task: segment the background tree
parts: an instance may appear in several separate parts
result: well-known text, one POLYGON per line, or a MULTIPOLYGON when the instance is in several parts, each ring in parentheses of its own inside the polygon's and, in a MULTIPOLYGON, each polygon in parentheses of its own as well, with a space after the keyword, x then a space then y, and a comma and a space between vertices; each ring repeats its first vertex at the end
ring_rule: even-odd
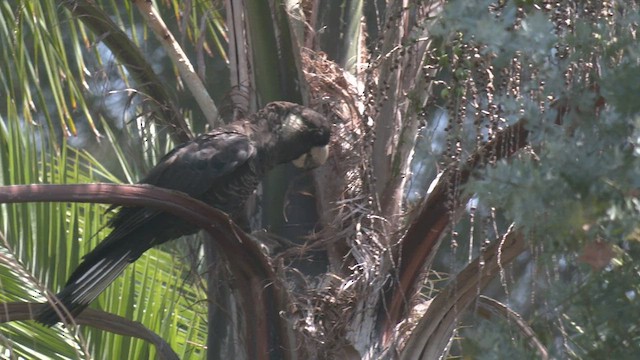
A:
MULTIPOLYGON (((45 329, 30 322, 5 322, 2 333, 3 356, 63 358, 176 356, 182 358, 381 358, 432 359, 440 356, 564 358, 627 358, 639 352, 638 313, 638 125, 640 82, 637 2, 625 1, 308 1, 143 2, 11 1, 0 6, 0 90, 6 100, 0 108, 0 184, 133 183, 173 145, 224 120, 252 112, 273 99, 301 102, 327 114, 335 125, 330 162, 311 174, 284 168, 265 182, 252 207, 257 242, 225 223, 221 215, 177 194, 128 186, 4 187, 0 193, 2 203, 39 200, 143 203, 217 225, 206 240, 181 240, 148 252, 102 295, 82 323, 94 326, 45 329)), ((61 285, 80 259, 104 234, 105 206, 82 203, 37 203, 0 206, 0 281, 4 321, 31 318, 26 302, 42 302, 47 289, 61 285)))

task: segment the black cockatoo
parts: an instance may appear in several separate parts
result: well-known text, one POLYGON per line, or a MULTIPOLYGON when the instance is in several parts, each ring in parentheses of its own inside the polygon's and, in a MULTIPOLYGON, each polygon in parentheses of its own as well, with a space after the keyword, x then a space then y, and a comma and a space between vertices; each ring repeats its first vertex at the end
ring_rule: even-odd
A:
MULTIPOLYGON (((246 224, 244 211, 246 200, 254 191, 267 172, 279 164, 292 162, 299 167, 310 168, 322 164, 327 158, 327 147, 330 136, 330 124, 324 116, 304 106, 286 102, 272 102, 263 109, 247 118, 216 129, 178 146, 163 157, 140 183, 181 191, 227 213, 242 226, 246 224)), ((122 207, 110 222, 111 232, 98 246, 86 255, 55 299, 57 306, 63 305, 74 317, 81 312, 131 263, 152 247, 184 235, 196 233, 198 229, 187 222, 162 211, 141 207, 122 207)), ((58 313, 50 304, 37 314, 36 320, 46 325, 52 325, 60 321, 58 313)))

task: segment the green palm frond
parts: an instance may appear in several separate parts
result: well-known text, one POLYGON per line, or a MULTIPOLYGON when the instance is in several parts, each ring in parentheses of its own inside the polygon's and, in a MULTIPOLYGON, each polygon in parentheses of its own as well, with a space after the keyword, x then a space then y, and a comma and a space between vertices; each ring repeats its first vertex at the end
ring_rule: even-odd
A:
MULTIPOLYGON (((81 259, 105 234, 103 227, 107 219, 106 206, 89 204, 39 203, 22 205, 0 205, 0 230, 6 242, 0 246, 0 294, 2 302, 19 301, 44 301, 41 291, 49 284, 53 290, 62 285, 81 259)), ((170 252, 155 249, 148 252, 102 295, 94 306, 108 312, 118 314, 143 323, 168 341, 175 351, 186 356, 202 354, 206 336, 206 324, 201 316, 207 308, 197 301, 204 296, 183 277, 187 270, 170 252)), ((80 183, 95 182, 97 178, 117 179, 89 155, 62 145, 57 152, 40 137, 25 129, 36 125, 21 123, 17 117, 2 120, 0 131, 0 179, 2 184, 43 183, 80 183)), ((92 354, 102 354, 108 358, 129 354, 129 358, 146 358, 155 352, 147 343, 91 329, 83 329, 80 336, 75 336, 60 327, 49 330, 33 323, 14 322, 2 325, 4 341, 0 346, 26 357, 51 358, 80 357, 86 348, 92 354)))

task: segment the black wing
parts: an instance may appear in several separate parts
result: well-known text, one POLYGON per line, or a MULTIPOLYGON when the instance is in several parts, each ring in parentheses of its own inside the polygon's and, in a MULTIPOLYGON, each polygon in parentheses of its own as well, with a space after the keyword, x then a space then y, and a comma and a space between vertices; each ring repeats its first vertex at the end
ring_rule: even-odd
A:
MULTIPOLYGON (((140 183, 147 184, 183 192, 195 198, 199 198, 210 189, 212 185, 217 179, 229 174, 255 156, 256 150, 245 134, 230 131, 224 132, 218 131, 201 136, 174 149, 162 158, 159 162, 140 183)), ((111 221, 112 232, 94 251, 120 238, 125 237, 145 223, 159 214, 158 210, 136 207, 123 207, 111 221)))

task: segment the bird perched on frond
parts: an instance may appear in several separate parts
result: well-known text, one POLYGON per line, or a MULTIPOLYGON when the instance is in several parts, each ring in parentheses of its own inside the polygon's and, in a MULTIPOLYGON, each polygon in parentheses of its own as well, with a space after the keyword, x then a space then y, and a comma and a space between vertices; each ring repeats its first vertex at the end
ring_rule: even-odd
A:
MULTIPOLYGON (((274 102, 247 118, 216 129, 178 146, 163 157, 140 183, 147 184, 183 192, 229 214, 231 218, 242 226, 246 224, 244 210, 246 200, 254 191, 267 172, 279 164, 292 162, 299 167, 310 168, 320 165, 327 159, 330 134, 330 124, 324 116, 304 106, 286 102, 274 102)), ((37 314, 36 321, 49 326, 60 321, 60 314, 66 314, 59 306, 64 306, 71 315, 77 316, 131 263, 152 247, 181 236, 196 233, 198 229, 186 221, 161 211, 143 207, 122 207, 109 223, 113 230, 97 247, 83 257, 83 261, 71 275, 65 286, 55 297, 55 305, 49 304, 37 314)))

